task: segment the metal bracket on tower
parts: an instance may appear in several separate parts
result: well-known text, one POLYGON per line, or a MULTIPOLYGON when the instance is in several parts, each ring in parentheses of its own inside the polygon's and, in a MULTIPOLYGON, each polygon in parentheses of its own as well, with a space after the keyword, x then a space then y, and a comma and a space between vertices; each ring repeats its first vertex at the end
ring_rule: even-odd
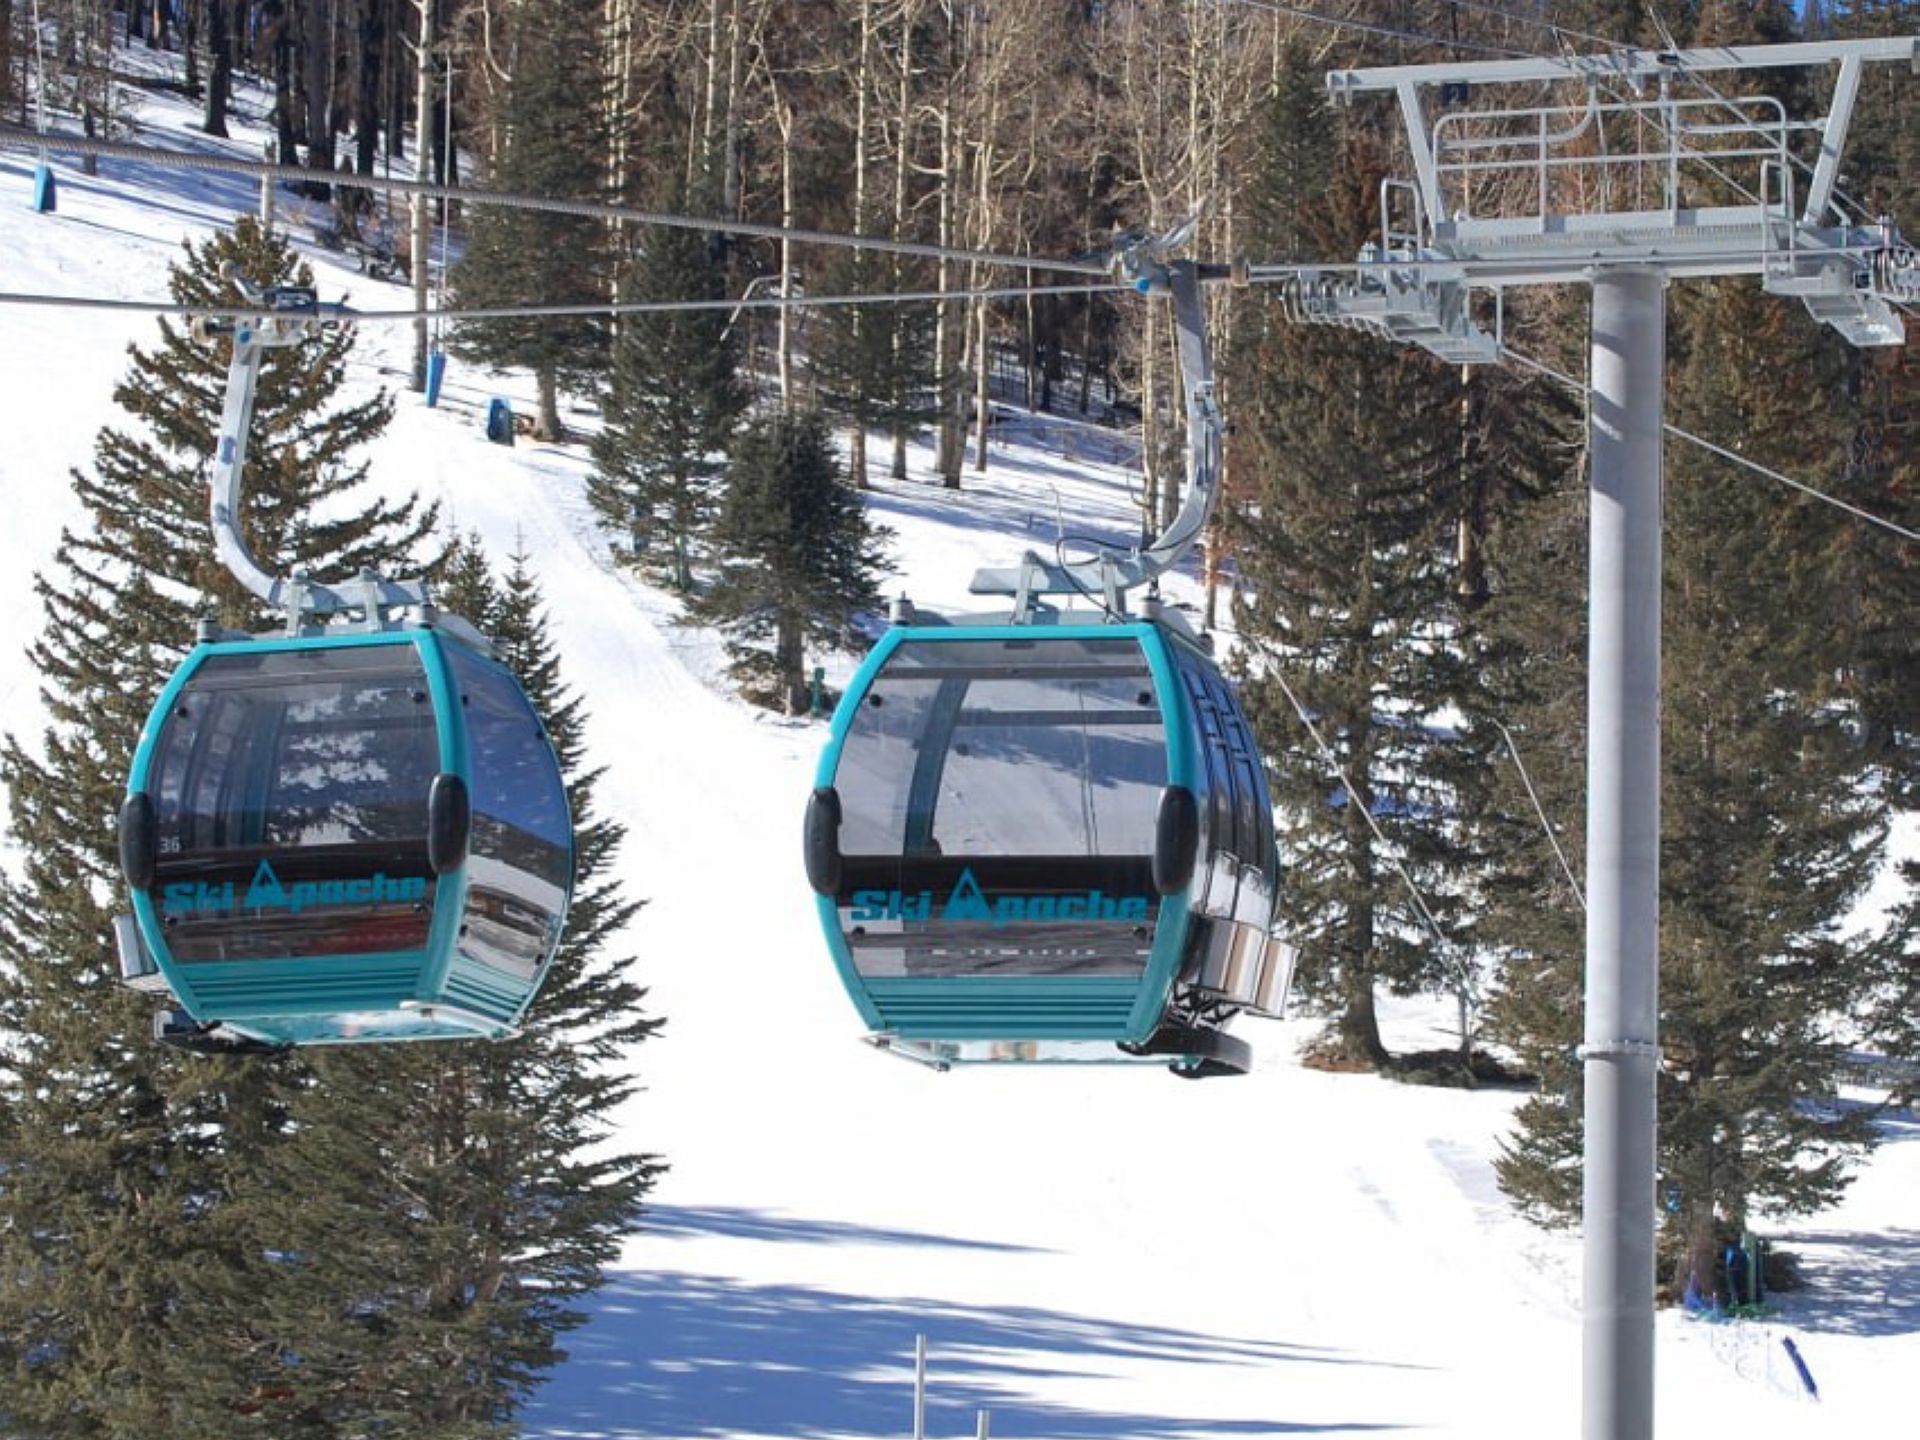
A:
POLYGON ((1327 325, 1370 332, 1392 341, 1416 345, 1452 364, 1483 364, 1499 360, 1499 339, 1478 327, 1471 314, 1471 293, 1461 268, 1438 257, 1386 253, 1378 246, 1368 246, 1361 256, 1361 272, 1295 272, 1281 279, 1275 287, 1284 314, 1297 323, 1327 325))
POLYGON ((1156 237, 1128 232, 1116 238, 1112 261, 1115 278, 1146 295, 1171 295, 1188 427, 1187 486, 1180 509, 1163 532, 1149 544, 1124 554, 1103 554, 1092 560, 1070 564, 1049 562, 1029 553, 1018 566, 977 570, 970 584, 972 593, 1016 596, 1016 615, 1024 616, 1036 596, 1077 594, 1101 600, 1111 615, 1124 613, 1124 592, 1149 583, 1178 563, 1203 532, 1217 505, 1225 426, 1217 403, 1200 286, 1203 278, 1247 283, 1246 266, 1204 267, 1192 261, 1173 261, 1168 257, 1190 239, 1197 217, 1190 217, 1172 230, 1156 237))
POLYGON ((255 558, 239 525, 250 425, 265 350, 298 345, 319 331, 350 321, 353 313, 340 304, 320 302, 312 288, 287 286, 259 289, 229 269, 226 275, 256 312, 236 319, 198 319, 191 326, 196 339, 230 338, 232 346, 224 403, 209 480, 210 519, 218 557, 243 586, 286 616, 287 633, 300 634, 309 620, 358 611, 362 629, 379 630, 389 610, 432 605, 428 587, 421 581, 390 581, 369 570, 339 588, 317 582, 300 570, 285 578, 272 576, 255 558))
POLYGON ((1829 325, 1857 347, 1883 347, 1904 344, 1905 325, 1897 307, 1920 300, 1920 254, 1907 244, 1887 220, 1875 226, 1842 228, 1806 234, 1793 230, 1790 243, 1771 253, 1762 276, 1763 288, 1771 294, 1800 299, 1814 319, 1829 325))
POLYGON ((1471 314, 1471 294, 1466 269, 1430 244, 1432 230, 1423 187, 1388 178, 1380 186, 1380 238, 1361 249, 1357 271, 1323 272, 1284 270, 1275 275, 1274 284, 1284 314, 1296 322, 1367 331, 1393 341, 1414 344, 1453 364, 1491 363, 1499 358, 1499 340, 1478 327, 1471 314))

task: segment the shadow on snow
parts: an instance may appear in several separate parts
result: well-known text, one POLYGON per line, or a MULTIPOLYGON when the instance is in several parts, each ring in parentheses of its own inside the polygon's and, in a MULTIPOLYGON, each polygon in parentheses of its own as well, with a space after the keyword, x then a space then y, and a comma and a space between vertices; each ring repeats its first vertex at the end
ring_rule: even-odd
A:
POLYGON ((792 1219, 762 1210, 728 1207, 648 1206, 643 1224, 644 1234, 675 1239, 709 1235, 786 1243, 891 1245, 927 1249, 953 1249, 1011 1254, 1049 1253, 1035 1247, 825 1221, 792 1219))
MULTIPOLYGON (((1799 1255, 1811 1298, 1792 1307, 1794 1322, 1809 1332, 1867 1336, 1894 1336, 1920 1332, 1920 1229, 1893 1229, 1873 1234, 1855 1230, 1795 1231, 1782 1235, 1779 1244, 1799 1255)), ((1799 1295, 1781 1298, 1798 1302, 1799 1295)))
POLYGON ((619 1276, 594 1296, 589 1322, 568 1339, 569 1359, 523 1417, 528 1436, 902 1435, 911 1428, 913 1337, 926 1334, 929 1354, 927 1432, 934 1436, 972 1435, 978 1409, 992 1411, 994 1432, 1007 1436, 1120 1437, 1143 1440, 1199 1435, 1357 1434, 1402 1428, 1381 1422, 1290 1423, 1283 1418, 1238 1420, 1109 1413, 1023 1398, 1024 1381, 1097 1372, 1086 1361, 1204 1365, 1382 1365, 1325 1348, 1238 1340, 1027 1308, 987 1310, 932 1301, 869 1298, 794 1285, 753 1286, 714 1276, 667 1273, 619 1276))

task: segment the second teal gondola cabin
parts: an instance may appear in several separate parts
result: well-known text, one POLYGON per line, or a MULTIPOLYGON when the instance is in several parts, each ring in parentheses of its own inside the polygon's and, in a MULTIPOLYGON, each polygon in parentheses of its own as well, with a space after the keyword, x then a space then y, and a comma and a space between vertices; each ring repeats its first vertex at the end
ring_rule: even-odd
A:
POLYGON ((1276 1011, 1290 975, 1292 951, 1272 934, 1279 869, 1270 804, 1260 760, 1236 698, 1202 647, 1169 617, 1150 623, 897 626, 884 636, 843 695, 820 764, 806 822, 806 866, 838 973, 876 1043, 940 1067, 973 1061, 1155 1059, 1186 1075, 1241 1072, 1248 1047, 1222 1029, 1233 1013, 1276 1011))

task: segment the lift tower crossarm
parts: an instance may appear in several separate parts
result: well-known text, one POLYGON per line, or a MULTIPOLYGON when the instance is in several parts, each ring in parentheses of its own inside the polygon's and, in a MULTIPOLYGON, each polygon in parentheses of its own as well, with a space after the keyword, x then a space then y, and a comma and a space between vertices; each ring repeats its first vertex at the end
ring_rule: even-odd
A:
POLYGON ((1855 345, 1898 346, 1906 334, 1901 308, 1920 296, 1920 256, 1887 221, 1860 225, 1837 211, 1833 195, 1865 63, 1903 61, 1920 68, 1920 36, 1885 39, 1676 51, 1621 51, 1586 57, 1333 71, 1327 82, 1336 99, 1372 92, 1394 95, 1403 116, 1415 177, 1382 185, 1382 234, 1351 279, 1329 275, 1284 281, 1302 318, 1361 326, 1422 345, 1448 361, 1492 360, 1499 347, 1472 319, 1471 292, 1578 281, 1609 270, 1646 270, 1671 279, 1757 274, 1768 293, 1800 299, 1811 314, 1855 345), (1766 93, 1724 95, 1699 78, 1706 73, 1813 66, 1837 67, 1827 113, 1817 118, 1791 119, 1779 98, 1766 93), (1477 88, 1568 81, 1574 95, 1506 107, 1462 104, 1477 88), (1796 197, 1802 170, 1808 173, 1803 204, 1796 197), (1633 209, 1612 204, 1615 195, 1636 200, 1633 209))
POLYGON ((1336 101, 1358 93, 1394 90, 1404 84, 1491 84, 1588 80, 1597 83, 1621 79, 1637 87, 1647 79, 1675 73, 1801 67, 1849 60, 1908 61, 1920 65, 1920 36, 1757 46, 1714 47, 1688 50, 1620 50, 1594 55, 1348 69, 1329 72, 1326 83, 1336 101))

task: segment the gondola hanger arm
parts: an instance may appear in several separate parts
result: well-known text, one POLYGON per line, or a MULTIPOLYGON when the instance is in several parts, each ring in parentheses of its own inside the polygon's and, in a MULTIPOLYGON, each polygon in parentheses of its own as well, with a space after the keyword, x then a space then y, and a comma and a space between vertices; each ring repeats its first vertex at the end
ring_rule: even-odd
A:
POLYGON ((228 267, 225 274, 257 312, 229 319, 197 318, 191 326, 196 339, 230 338, 232 346, 223 407, 209 478, 209 515, 217 555, 232 575, 249 591, 287 616, 288 633, 298 633, 306 619, 359 610, 369 629, 379 629, 384 611, 415 606, 432 613, 432 600, 423 581, 391 581, 369 570, 342 586, 323 584, 300 571, 278 578, 264 568, 249 548, 239 523, 251 422, 265 351, 296 345, 324 329, 350 322, 353 313, 342 304, 320 301, 312 287, 285 286, 261 288, 252 285, 228 267))
POLYGON ((1191 238, 1198 221, 1197 211, 1159 236, 1127 231, 1116 236, 1110 259, 1116 279, 1146 295, 1170 295, 1174 303, 1174 322, 1188 425, 1188 481, 1181 507, 1169 525, 1152 542, 1125 555, 1111 554, 1076 564, 1050 563, 1028 555, 1019 566, 981 569, 971 578, 971 593, 1018 597, 1022 614, 1033 596, 1067 594, 1113 597, 1150 583, 1177 564, 1203 533, 1217 506, 1225 424, 1218 406, 1201 289, 1202 281, 1225 279, 1244 286, 1249 272, 1244 264, 1221 266, 1169 258, 1191 238))

